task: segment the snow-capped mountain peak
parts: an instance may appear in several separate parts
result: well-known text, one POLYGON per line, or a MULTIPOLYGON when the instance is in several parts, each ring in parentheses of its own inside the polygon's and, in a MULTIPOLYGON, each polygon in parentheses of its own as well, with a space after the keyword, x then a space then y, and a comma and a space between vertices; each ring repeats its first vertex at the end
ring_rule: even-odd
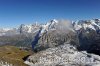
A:
POLYGON ((53 20, 52 20, 46 24, 41 26, 43 27, 42 28, 41 33, 43 33, 49 30, 55 29, 54 25, 55 27, 55 23, 56 24, 59 22, 55 19, 53 20))
POLYGON ((94 30, 95 30, 95 31, 100 29, 100 20, 98 19, 94 19, 90 20, 81 20, 74 22, 73 21, 74 27, 75 30, 79 30, 83 28, 85 30, 89 29, 94 30))

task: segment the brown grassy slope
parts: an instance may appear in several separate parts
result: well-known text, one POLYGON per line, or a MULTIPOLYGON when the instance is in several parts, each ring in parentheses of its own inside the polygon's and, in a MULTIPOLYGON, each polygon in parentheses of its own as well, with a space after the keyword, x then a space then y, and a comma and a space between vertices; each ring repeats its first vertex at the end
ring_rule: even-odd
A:
POLYGON ((2 60, 2 61, 10 63, 14 65, 15 66, 28 66, 23 63, 24 62, 23 58, 28 55, 30 54, 30 53, 24 50, 20 50, 20 49, 13 46, 4 46, 0 47, 0 60, 2 60))

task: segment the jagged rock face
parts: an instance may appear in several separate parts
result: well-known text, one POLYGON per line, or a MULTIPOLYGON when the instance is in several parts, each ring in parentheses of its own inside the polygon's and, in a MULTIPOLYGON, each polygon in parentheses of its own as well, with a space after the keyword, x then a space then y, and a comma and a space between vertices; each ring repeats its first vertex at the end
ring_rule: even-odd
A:
POLYGON ((57 31, 58 30, 54 30, 52 31, 48 31, 48 32, 43 34, 39 40, 35 47, 35 50, 39 51, 45 49, 52 47, 55 47, 65 43, 65 42, 70 43, 78 47, 79 46, 78 39, 77 35, 73 32, 70 31, 69 33, 65 32, 57 31))
POLYGON ((93 54, 89 54, 85 52, 80 52, 76 49, 77 48, 70 44, 63 44, 65 45, 61 45, 59 46, 54 48, 50 48, 43 51, 41 51, 37 53, 30 56, 29 57, 29 58, 24 62, 30 66, 35 66, 33 65, 42 66, 93 66, 100 65, 100 56, 95 55, 93 54))
MULTIPOLYGON (((39 41, 34 41, 38 44, 35 44, 33 51, 34 50, 38 51, 43 50, 51 47, 55 47, 65 43, 66 42, 74 45, 78 47, 79 46, 78 39, 76 32, 73 30, 73 26, 72 26, 71 22, 63 20, 60 21, 56 22, 58 21, 54 22, 56 21, 50 23, 49 25, 47 22, 46 28, 46 29, 44 28, 41 30, 42 32, 43 33, 39 32, 40 35, 38 36, 40 36, 37 40, 39 41), (44 30, 45 29, 44 33, 42 30, 44 30), (53 28, 51 28, 48 27, 52 27, 53 28), (49 28, 48 30, 47 28, 48 28, 49 28)), ((34 45, 34 42, 33 43, 34 45)))

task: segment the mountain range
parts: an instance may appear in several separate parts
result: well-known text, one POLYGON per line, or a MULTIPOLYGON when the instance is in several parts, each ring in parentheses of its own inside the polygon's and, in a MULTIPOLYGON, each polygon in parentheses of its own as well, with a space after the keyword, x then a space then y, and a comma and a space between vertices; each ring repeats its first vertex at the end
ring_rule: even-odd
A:
POLYGON ((68 20, 58 20, 54 19, 52 20, 51 20, 45 24, 38 24, 37 22, 33 24, 26 25, 22 24, 18 27, 17 28, 13 28, 9 29, 10 28, 4 28, 0 29, 0 45, 9 45, 9 44, 20 47, 31 47, 35 48, 35 47, 39 47, 41 46, 41 44, 47 47, 48 44, 48 47, 55 46, 53 45, 59 44, 57 45, 62 44, 60 43, 70 40, 68 41, 72 43, 70 44, 76 44, 81 46, 80 50, 90 50, 90 45, 94 45, 94 42, 97 42, 98 45, 99 41, 98 41, 100 37, 100 19, 83 20, 72 21, 68 20), (34 44, 36 46, 34 47, 34 44), (58 43, 56 42, 59 41, 58 43), (88 47, 85 47, 86 46, 88 47))
MULTIPOLYGON (((62 58, 64 62, 64 59, 69 59, 65 57, 71 57, 75 60, 75 58, 78 59, 78 57, 81 58, 81 55, 83 57, 90 62, 95 63, 100 62, 99 56, 100 54, 100 19, 82 20, 73 21, 67 20, 58 20, 54 19, 52 20, 51 20, 45 24, 38 24, 38 23, 26 25, 22 24, 18 27, 17 28, 13 28, 9 29, 10 28, 4 28, 0 29, 0 46, 7 46, 5 45, 15 46, 21 49, 27 50, 28 51, 32 50, 35 54, 32 55, 25 59, 25 64, 29 64, 27 65, 32 66, 35 64, 40 65, 38 64, 42 64, 38 61, 41 60, 43 61, 43 59, 38 59, 42 57, 47 58, 55 57, 54 58, 54 59, 58 58, 62 58), (93 61, 90 60, 92 59, 93 61), (73 57, 71 56, 75 56, 73 57), (68 54, 70 55, 67 55, 68 54), (46 57, 47 56, 49 57, 46 57)), ((53 63, 52 61, 46 63, 48 64, 55 66, 59 66, 60 63, 63 66, 72 66, 75 63, 76 66, 78 66, 74 61, 70 59, 68 60, 72 62, 70 65, 69 63, 66 65, 67 64, 61 62, 61 61, 53 63)), ((97 66, 94 64, 95 65, 90 64, 82 63, 84 64, 79 63, 82 61, 80 60, 78 61, 79 65, 88 66, 97 66)), ((50 58, 49 60, 51 60, 50 58)), ((45 66, 44 64, 43 66, 45 66)))
MULTIPOLYGON (((55 19, 51 20, 52 21, 45 23, 47 24, 38 24, 37 22, 33 24, 28 24, 30 25, 21 24, 19 27, 15 28, 17 27, 11 28, 0 28, 0 36, 6 36, 18 34, 23 33, 34 33, 40 30, 41 27, 42 29, 42 31, 40 32, 51 30, 49 29, 53 30, 58 23, 59 22, 62 20, 58 20, 55 19)), ((73 26, 73 29, 76 31, 80 31, 82 29, 86 30, 88 32, 90 30, 92 30, 99 31, 100 27, 100 19, 93 19, 89 20, 80 20, 74 21, 70 21, 73 26)), ((59 28, 61 28, 61 24, 60 27, 56 27, 59 28)), ((68 26, 67 24, 66 27, 68 26)))

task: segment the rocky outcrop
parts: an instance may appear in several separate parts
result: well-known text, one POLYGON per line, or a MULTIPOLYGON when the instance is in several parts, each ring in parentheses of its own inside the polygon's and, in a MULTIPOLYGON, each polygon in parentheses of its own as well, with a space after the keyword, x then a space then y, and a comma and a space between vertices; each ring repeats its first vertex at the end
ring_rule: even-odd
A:
POLYGON ((100 65, 100 56, 92 54, 90 54, 84 51, 79 52, 76 48, 76 47, 73 46, 73 45, 65 43, 64 45, 61 45, 55 48, 50 48, 43 51, 41 51, 37 53, 30 56, 29 57, 24 63, 28 64, 30 66, 36 66, 34 65, 41 66, 93 66, 100 65))

